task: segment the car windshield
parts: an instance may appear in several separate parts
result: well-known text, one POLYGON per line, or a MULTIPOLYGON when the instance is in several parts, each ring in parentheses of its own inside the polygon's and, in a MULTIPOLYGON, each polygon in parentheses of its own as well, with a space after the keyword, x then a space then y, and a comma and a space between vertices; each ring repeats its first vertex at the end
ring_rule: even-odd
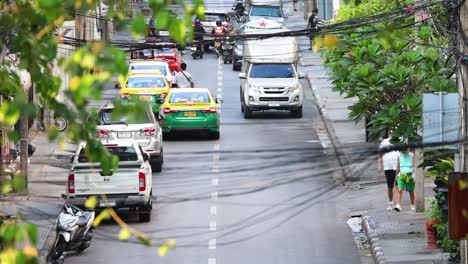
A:
POLYGON ((226 19, 226 14, 221 14, 209 13, 205 13, 205 20, 203 21, 210 22, 216 22, 218 19, 222 21, 220 22, 224 22, 226 19))
POLYGON ((167 74, 165 65, 153 64, 131 64, 130 67, 131 70, 137 70, 154 71, 158 71, 162 74, 165 75, 167 74))
POLYGON ((113 115, 112 112, 113 109, 102 109, 102 110, 98 112, 98 119, 97 124, 100 125, 126 124, 142 124, 153 123, 148 115, 148 112, 140 114, 120 116, 118 115, 113 115))
POLYGON ((271 17, 282 17, 282 15, 280 7, 274 6, 253 6, 251 10, 250 16, 254 16, 271 17))
MULTIPOLYGON (((123 147, 108 147, 107 150, 111 153, 109 154, 116 155, 119 159, 119 161, 137 161, 138 157, 135 148, 132 146, 127 146, 123 147)), ((78 158, 78 162, 83 163, 89 162, 89 160, 87 156, 86 155, 84 147, 80 152, 78 158)))
POLYGON ((149 76, 147 77, 132 77, 128 78, 126 87, 129 88, 162 88, 166 87, 163 77, 154 76, 149 76))
POLYGON ((253 78, 293 78, 294 76, 294 70, 291 64, 253 64, 250 71, 250 77, 253 78))
POLYGON ((209 93, 205 92, 177 92, 171 94, 169 102, 172 103, 185 103, 189 101, 191 102, 198 103, 210 103, 209 93))
POLYGON ((154 49, 154 54, 155 56, 162 55, 173 55, 174 53, 174 49, 170 48, 165 48, 163 49, 154 49))

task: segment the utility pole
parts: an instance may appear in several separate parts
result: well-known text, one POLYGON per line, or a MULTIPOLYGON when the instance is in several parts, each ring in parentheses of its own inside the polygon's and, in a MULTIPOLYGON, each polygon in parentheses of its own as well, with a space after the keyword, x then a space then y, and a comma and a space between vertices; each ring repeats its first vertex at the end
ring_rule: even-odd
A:
MULTIPOLYGON (((460 94, 460 103, 462 107, 462 134, 463 144, 460 150, 460 158, 461 156, 460 166, 461 172, 468 172, 468 141, 467 143, 468 135, 468 110, 468 103, 464 100, 468 94, 468 62, 465 57, 463 62, 459 63, 459 67, 457 73, 457 82, 458 90, 460 94)), ((460 31, 464 32, 464 34, 468 36, 468 2, 465 1, 463 5, 460 8, 460 31)), ((468 243, 466 239, 460 241, 460 246, 461 264, 468 264, 468 243)), ((463 38, 462 33, 459 33, 458 40, 459 38, 458 47, 460 52, 462 56, 468 56, 468 47, 465 39, 463 38)))
MULTIPOLYGON (((424 170, 418 166, 420 161, 423 156, 423 152, 421 149, 417 148, 414 153, 416 157, 417 162, 416 167, 414 170, 415 188, 414 193, 415 191, 415 207, 417 212, 424 212, 425 208, 424 199, 424 170)), ((421 21, 422 20, 422 16, 424 11, 420 10, 416 12, 415 13, 415 23, 417 23, 421 21)), ((416 7, 421 0, 415 0, 415 5, 416 7)), ((415 32, 415 36, 417 36, 418 30, 416 26, 415 32)))
MULTIPOLYGON (((21 177, 23 177, 25 189, 24 190, 27 194, 28 190, 28 161, 29 157, 28 152, 28 117, 26 113, 21 113, 20 120, 20 171, 21 177)), ((31 77, 29 73, 24 73, 22 76, 22 88, 25 93, 29 93, 29 89, 32 89, 31 81, 31 77)))

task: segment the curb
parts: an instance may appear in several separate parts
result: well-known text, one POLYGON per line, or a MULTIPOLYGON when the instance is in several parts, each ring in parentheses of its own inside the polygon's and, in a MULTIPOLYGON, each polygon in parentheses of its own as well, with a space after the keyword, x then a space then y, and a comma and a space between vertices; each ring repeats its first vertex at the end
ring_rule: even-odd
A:
MULTIPOLYGON (((342 182, 350 178, 352 174, 349 170, 346 165, 350 164, 343 153, 339 150, 343 148, 342 144, 337 136, 335 128, 329 116, 325 105, 322 100, 317 88, 313 82, 309 72, 307 74, 307 78, 315 99, 320 112, 321 118, 325 125, 325 128, 332 144, 335 155, 338 161, 339 165, 341 169, 341 177, 335 179, 342 182)), ((301 58, 302 61, 302 55, 301 58)))
POLYGON ((39 252, 39 263, 42 264, 47 264, 48 262, 48 257, 49 253, 53 246, 55 242, 56 235, 55 228, 52 228, 49 232, 45 241, 43 247, 39 252))
POLYGON ((369 224, 370 216, 365 215, 367 216, 362 217, 362 226, 366 235, 367 239, 369 242, 371 247, 371 251, 375 261, 378 264, 385 264, 386 260, 382 247, 380 246, 379 239, 375 231, 373 231, 369 224))

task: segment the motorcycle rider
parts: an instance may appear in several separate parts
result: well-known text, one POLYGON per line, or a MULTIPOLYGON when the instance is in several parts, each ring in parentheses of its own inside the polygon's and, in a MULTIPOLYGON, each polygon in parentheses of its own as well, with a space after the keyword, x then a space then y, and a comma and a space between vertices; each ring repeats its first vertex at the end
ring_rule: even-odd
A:
POLYGON ((206 33, 203 27, 199 18, 196 18, 194 24, 194 40, 197 40, 198 42, 197 49, 201 50, 203 53, 204 47, 204 39, 203 37, 206 33))
POLYGON ((222 26, 222 21, 219 19, 217 19, 216 21, 216 25, 217 26, 213 27, 211 34, 216 35, 215 37, 217 36, 221 36, 228 32, 226 28, 222 26))
POLYGON ((242 19, 240 18, 244 16, 244 14, 245 8, 242 0, 237 0, 234 4, 234 9, 236 12, 236 14, 239 20, 242 19))

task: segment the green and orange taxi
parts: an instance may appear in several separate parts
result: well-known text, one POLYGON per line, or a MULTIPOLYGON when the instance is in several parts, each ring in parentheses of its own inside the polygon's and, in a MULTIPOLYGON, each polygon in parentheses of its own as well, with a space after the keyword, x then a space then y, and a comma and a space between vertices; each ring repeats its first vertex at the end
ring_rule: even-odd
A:
POLYGON ((147 102, 151 105, 154 112, 159 112, 160 104, 160 99, 164 99, 168 93, 170 89, 168 82, 162 74, 146 73, 138 73, 136 74, 129 74, 125 81, 121 84, 121 88, 119 92, 120 96, 120 100, 123 102, 129 102, 133 97, 137 96, 139 100, 147 102))
POLYGON ((175 132, 209 132, 214 139, 219 139, 220 135, 220 117, 217 104, 222 100, 214 99, 209 90, 205 88, 178 88, 176 89, 171 89, 165 99, 160 111, 163 118, 161 125, 165 134, 175 132))

